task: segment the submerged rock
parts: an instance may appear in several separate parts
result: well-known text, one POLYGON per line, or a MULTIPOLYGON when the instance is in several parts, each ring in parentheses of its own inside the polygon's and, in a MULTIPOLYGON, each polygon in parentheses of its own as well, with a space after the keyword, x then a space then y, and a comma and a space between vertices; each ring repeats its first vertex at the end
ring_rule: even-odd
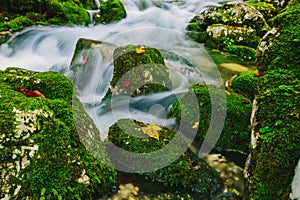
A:
MULTIPOLYGON (((116 188, 117 182, 117 174, 115 170, 106 166, 87 151, 80 139, 82 134, 93 133, 97 136, 98 130, 83 109, 83 107, 77 98, 73 96, 73 86, 69 79, 60 74, 52 72, 45 72, 39 73, 18 68, 8 68, 4 71, 0 71, 0 98, 1 102, 0 111, 1 126, 0 127, 0 155, 1 183, 0 198, 10 199, 91 199, 94 197, 106 195, 116 188), (38 97, 25 94, 37 91, 44 96, 38 97), (75 127, 74 116, 78 115, 77 120, 75 127)), ((93 146, 98 153, 97 158, 105 157, 105 149, 104 145, 93 146)))

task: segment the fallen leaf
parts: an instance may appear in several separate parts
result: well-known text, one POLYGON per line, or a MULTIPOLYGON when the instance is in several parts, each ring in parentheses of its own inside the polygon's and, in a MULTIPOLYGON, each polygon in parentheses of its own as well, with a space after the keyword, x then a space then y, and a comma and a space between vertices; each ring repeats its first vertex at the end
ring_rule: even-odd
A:
POLYGON ((127 89, 130 85, 131 84, 129 80, 127 80, 124 82, 124 85, 127 89))
POLYGON ((23 93, 25 96, 30 97, 40 97, 45 98, 45 97, 42 93, 37 90, 31 91, 27 89, 16 86, 15 85, 15 90, 23 93))
POLYGON ((148 135, 149 136, 158 140, 159 140, 159 136, 158 131, 162 129, 158 126, 154 124, 151 124, 146 127, 143 127, 142 129, 143 133, 148 135))
POLYGON ((141 54, 145 52, 145 51, 144 47, 140 47, 142 48, 137 48, 136 51, 137 54, 141 54))
POLYGON ((198 128, 199 124, 199 122, 195 122, 193 126, 191 127, 194 129, 198 128))

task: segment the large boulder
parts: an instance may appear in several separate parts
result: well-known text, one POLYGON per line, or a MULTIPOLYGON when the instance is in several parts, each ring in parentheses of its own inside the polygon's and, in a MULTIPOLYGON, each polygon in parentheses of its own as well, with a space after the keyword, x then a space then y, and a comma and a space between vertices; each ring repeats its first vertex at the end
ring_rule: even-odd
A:
POLYGON ((299 17, 300 5, 299 1, 292 0, 282 13, 271 20, 276 27, 263 38, 259 46, 257 62, 259 74, 257 102, 253 114, 253 125, 251 151, 247 168, 249 199, 290 199, 291 185, 295 171, 300 155, 300 137, 299 133, 300 127, 299 119, 300 85, 300 70, 299 65, 300 55, 299 48, 300 26, 299 17))
POLYGON ((263 15, 253 7, 243 2, 227 2, 222 6, 207 10, 197 15, 192 19, 187 27, 188 33, 192 38, 199 42, 205 43, 209 47, 231 52, 239 56, 244 59, 251 60, 256 59, 253 55, 261 37, 270 29, 263 15), (231 47, 234 45, 243 46, 241 47, 231 47), (245 53, 240 53, 247 51, 246 56, 245 53))
MULTIPOLYGON (((88 152, 80 139, 80 135, 88 133, 97 135, 98 131, 92 121, 85 112, 81 104, 76 97, 73 96, 73 86, 69 79, 58 73, 50 72, 45 72, 39 73, 18 68, 8 68, 0 73, 0 97, 1 101, 0 112, 1 125, 0 128, 0 155, 1 183, 0 198, 9 199, 90 199, 108 194, 117 186, 117 174, 115 170, 105 165, 88 152), (75 127, 74 115, 77 121, 75 127)), ((98 159, 105 158, 105 149, 104 145, 92 146, 96 149, 98 159)))

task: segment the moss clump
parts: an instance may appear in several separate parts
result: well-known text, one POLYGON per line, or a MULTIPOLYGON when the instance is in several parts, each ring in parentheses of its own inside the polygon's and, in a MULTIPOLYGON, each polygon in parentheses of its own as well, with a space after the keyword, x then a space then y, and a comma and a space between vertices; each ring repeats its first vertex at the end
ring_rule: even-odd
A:
POLYGON ((223 48, 223 51, 227 51, 228 52, 236 55, 245 60, 255 60, 256 56, 256 50, 250 47, 244 46, 230 45, 232 46, 227 46, 223 48))
MULTIPOLYGON (((117 181, 117 174, 115 170, 106 166, 87 151, 85 146, 80 142, 78 129, 83 129, 88 132, 97 134, 97 129, 85 112, 82 106, 76 97, 72 98, 78 103, 71 105, 72 89, 72 84, 67 78, 60 74, 51 72, 39 73, 17 68, 10 68, 0 72, 0 97, 1 101, 0 110, 1 127, 0 128, 0 158, 1 178, 1 195, 17 199, 24 199, 28 198, 37 199, 90 199, 105 195, 109 193, 116 187, 117 181), (46 98, 26 96, 21 92, 15 90, 16 84, 27 89, 43 92, 46 98), (77 122, 89 128, 84 128, 84 126, 75 126, 73 111, 76 108, 76 115, 84 116, 77 122)), ((105 157, 105 146, 93 146, 99 154, 105 157)))
POLYGON ((231 81, 231 88, 235 91, 242 94, 247 98, 253 100, 255 96, 257 89, 257 88, 258 74, 257 70, 249 70, 247 71, 238 73, 236 77, 231 81), (256 74, 257 76, 255 76, 256 74))
MULTIPOLYGON (((250 141, 249 137, 250 131, 250 125, 249 120, 251 113, 251 105, 250 101, 238 94, 233 92, 227 92, 226 97, 226 108, 216 105, 215 106, 219 107, 216 109, 226 109, 226 114, 225 123, 223 128, 222 133, 215 146, 216 149, 221 150, 232 150, 241 152, 245 153, 249 151, 248 149, 248 145, 250 141)), ((199 106, 199 113, 192 113, 195 115, 199 115, 199 120, 198 125, 194 128, 197 128, 197 135, 194 142, 195 145, 198 146, 202 144, 208 130, 210 124, 211 118, 211 104, 210 93, 212 92, 218 94, 224 93, 224 91, 217 89, 213 88, 209 90, 206 86, 194 85, 191 89, 197 97, 199 106)), ((176 118, 179 123, 185 113, 191 114, 191 112, 195 112, 194 105, 187 104, 183 105, 178 101, 173 104, 171 109, 169 115, 176 118)), ((192 93, 188 93, 182 97, 188 102, 186 99, 192 98, 192 93)), ((195 126, 196 122, 190 122, 189 127, 195 126)))
POLYGON ((99 19, 101 23, 111 23, 111 22, 120 20, 126 17, 127 15, 125 8, 123 4, 120 0, 107 0, 100 5, 100 11, 101 15, 100 19, 99 19))
POLYGON ((258 125, 254 128, 260 136, 256 144, 256 148, 251 151, 252 158, 250 167, 249 188, 249 199, 288 199, 291 188, 291 183, 294 175, 294 171, 300 156, 300 137, 299 133, 300 127, 299 120, 300 94, 300 70, 299 65, 300 55, 299 48, 300 26, 299 17, 300 5, 299 1, 292 0, 283 12, 272 19, 278 30, 274 34, 264 38, 259 48, 257 62, 260 75, 258 83, 258 110, 256 114, 258 125))
MULTIPOLYGON (((157 154, 156 162, 164 162, 175 156, 179 158, 171 164, 161 169, 156 170, 152 172, 141 174, 147 177, 148 181, 159 182, 163 183, 166 187, 170 186, 186 194, 192 192, 196 192, 198 197, 208 197, 210 193, 217 188, 218 181, 215 180, 218 174, 204 162, 198 161, 197 160, 191 161, 189 156, 186 152, 182 155, 177 153, 181 148, 179 144, 179 147, 171 148, 168 154, 157 154)), ((137 153, 147 153, 159 150, 163 148, 173 140, 176 134, 174 131, 161 127, 131 120, 124 119, 119 121, 109 129, 108 139, 116 145, 124 150, 137 153), (150 126, 159 127, 158 133, 160 138, 147 137, 141 138, 141 136, 146 135, 143 129, 150 126)), ((143 165, 147 170, 147 164, 139 161, 132 161, 131 164, 143 165)))
POLYGON ((115 50, 113 54, 114 60, 114 67, 113 78, 110 84, 110 88, 115 95, 121 94, 125 95, 129 94, 135 96, 141 94, 148 94, 148 93, 164 91, 171 88, 171 82, 169 76, 168 68, 165 66, 164 59, 161 52, 157 49, 145 46, 126 45, 128 46, 119 47, 115 50))
POLYGON ((80 1, 76 0, 72 1, 64 1, 48 0, 50 1, 46 1, 47 10, 48 12, 47 17, 50 21, 50 23, 65 24, 70 24, 85 25, 88 23, 89 19, 88 13, 86 11, 83 7, 80 1), (54 19, 60 19, 59 21, 54 19))

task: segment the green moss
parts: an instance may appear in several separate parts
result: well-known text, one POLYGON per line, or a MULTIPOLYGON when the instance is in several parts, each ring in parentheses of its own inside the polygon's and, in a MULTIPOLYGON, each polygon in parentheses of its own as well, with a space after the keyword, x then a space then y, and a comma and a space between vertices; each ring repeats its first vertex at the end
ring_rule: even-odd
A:
MULTIPOLYGON (((220 109, 226 109, 226 117, 224 126, 222 132, 218 141, 215 148, 221 150, 233 150, 243 152, 248 152, 249 135, 250 133, 249 120, 251 113, 251 103, 243 97, 236 93, 227 93, 226 98, 226 108, 220 107, 216 105, 220 109), (245 104, 245 99, 247 102, 245 104)), ((210 92, 219 93, 225 92, 218 89, 212 89, 208 90, 206 86, 195 85, 190 89, 194 92, 198 99, 199 107, 199 113, 190 113, 195 112, 194 105, 181 105, 178 101, 174 103, 170 111, 169 115, 176 118, 178 123, 185 114, 199 115, 199 124, 197 127, 197 135, 194 142, 197 147, 202 143, 209 127, 211 119, 211 107, 210 92)), ((190 102, 186 99, 192 98, 189 93, 183 97, 186 102, 190 102)), ((192 127, 196 122, 190 122, 189 126, 192 127)))
POLYGON ((290 1, 284 12, 276 16, 272 21, 279 27, 275 37, 268 37, 268 45, 263 52, 259 52, 257 60, 259 73, 261 74, 259 81, 258 105, 259 109, 256 115, 259 123, 257 130, 261 135, 257 143, 256 149, 252 150, 252 162, 250 166, 250 199, 288 199, 295 168, 300 156, 300 143, 299 134, 300 126, 299 122, 300 82, 300 70, 299 66, 300 54, 299 49, 300 25, 299 18, 300 5, 299 1, 290 1))
MULTIPOLYGON (((47 18, 51 19, 52 18, 60 18, 65 24, 68 23, 80 25, 85 25, 88 23, 89 19, 88 13, 86 11, 78 0, 74 1, 64 1, 62 2, 54 0, 50 0, 46 2, 48 7, 48 13, 47 18)), ((50 20, 51 23, 57 22, 57 20, 52 21, 50 20)))
MULTIPOLYGON (((163 183, 166 187, 171 186, 186 194, 192 192, 196 192, 198 197, 208 197, 210 193, 216 188, 218 181, 213 179, 217 176, 216 172, 212 169, 204 162, 194 160, 192 164, 188 154, 184 152, 183 156, 177 155, 179 158, 171 164, 163 168, 147 173, 142 174, 147 177, 148 181, 156 182, 157 181, 163 183), (198 164, 199 169, 194 168, 198 164)), ((149 124, 125 119, 119 121, 109 129, 108 139, 116 145, 124 150, 139 153, 149 153, 161 149, 174 139, 176 133, 166 128, 162 128, 158 131, 159 139, 149 137, 141 138, 141 135, 145 135, 142 129, 149 126, 149 124), (123 129, 120 129, 120 124, 123 129)), ((164 161, 167 160, 177 152, 181 150, 179 146, 178 148, 170 149, 169 154, 162 154, 156 159, 164 161)), ((141 164, 139 159, 138 161, 132 161, 132 165, 135 162, 140 166, 141 164)))
POLYGON ((227 51, 228 52, 236 55, 245 60, 255 60, 256 56, 256 50, 250 47, 244 46, 230 45, 232 46, 227 46, 223 48, 223 51, 227 51))
MULTIPOLYGON (((75 96, 72 98, 78 103, 71 106, 72 89, 72 85, 67 78, 60 74, 50 72, 38 73, 17 68, 10 68, 0 72, 0 121, 1 125, 0 130, 0 149, 1 177, 6 177, 6 179, 1 179, 1 194, 8 194, 14 199, 24 199, 28 197, 35 199, 90 199, 108 194, 116 187, 117 181, 117 174, 115 170, 106 166, 87 151, 79 139, 79 129, 86 131, 97 133, 97 129, 83 109, 83 107, 75 96), (15 90, 16 83, 22 87, 40 90, 45 94, 46 98, 36 97, 27 97, 21 92, 15 90), (75 126, 73 110, 76 109, 76 115, 86 115, 79 119, 78 123, 85 126, 75 126), (81 182, 80 178, 84 176, 89 178, 87 182, 81 182), (19 191, 13 194, 18 185, 21 187, 19 191), (9 192, 4 190, 5 186, 9 188, 9 192), (25 161, 29 162, 24 165, 25 161)), ((93 146, 100 154, 105 155, 105 146, 93 146)))
POLYGON ((113 78, 110 84, 111 85, 111 89, 114 94, 131 94, 134 96, 140 94, 144 94, 148 93, 164 91, 171 88, 171 82, 169 78, 169 73, 167 67, 165 66, 164 59, 160 51, 157 49, 145 46, 126 45, 128 46, 119 47, 115 50, 113 54, 114 60, 114 67, 113 78))
POLYGON ((256 93, 257 87, 256 87, 258 79, 258 77, 254 76, 254 74, 258 74, 257 70, 249 70, 247 71, 238 73, 236 77, 232 80, 230 88, 231 88, 235 91, 242 94, 247 98, 250 99, 254 99, 256 93))
POLYGON ((125 8, 123 4, 120 0, 108 0, 104 2, 100 5, 101 20, 100 18, 101 23, 111 23, 111 22, 120 20, 126 17, 127 15, 125 8))
POLYGON ((13 19, 8 22, 5 22, 1 25, 0 30, 5 30, 18 31, 24 28, 32 25, 36 23, 35 22, 24 16, 21 16, 17 17, 13 19))

